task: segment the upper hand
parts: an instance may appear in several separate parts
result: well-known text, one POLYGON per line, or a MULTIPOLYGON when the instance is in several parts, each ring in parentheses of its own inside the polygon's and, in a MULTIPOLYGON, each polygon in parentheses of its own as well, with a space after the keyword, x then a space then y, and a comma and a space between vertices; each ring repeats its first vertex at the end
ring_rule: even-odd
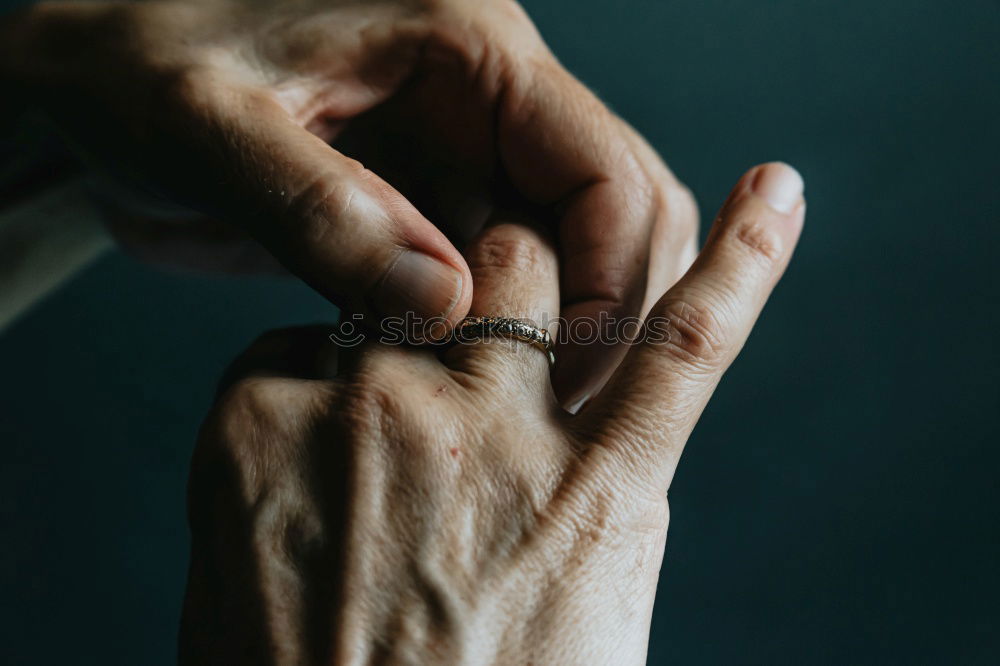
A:
MULTIPOLYGON (((517 3, 506 0, 394 0, 376 3, 317 0, 291 3, 209 0, 155 0, 141 3, 41 3, 5 28, 0 67, 58 120, 66 131, 123 178, 249 231, 288 268, 341 307, 378 317, 412 311, 420 317, 444 316, 453 324, 466 314, 473 299, 473 277, 459 250, 495 209, 531 203, 553 228, 560 265, 560 312, 565 319, 641 316, 692 261, 698 216, 691 197, 641 138, 559 65, 517 3)), ((570 345, 560 352, 554 383, 564 403, 577 403, 595 390, 621 360, 624 346, 570 345)), ((219 228, 188 224, 156 235, 166 247, 182 232, 198 235, 216 263, 244 266, 245 247, 222 256, 219 228)))

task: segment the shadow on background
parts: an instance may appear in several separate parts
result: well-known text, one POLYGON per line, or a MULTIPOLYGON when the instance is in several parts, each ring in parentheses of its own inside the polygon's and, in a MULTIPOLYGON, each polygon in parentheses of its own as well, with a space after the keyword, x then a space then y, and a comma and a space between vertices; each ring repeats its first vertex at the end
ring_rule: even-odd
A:
MULTIPOLYGON (((807 182, 808 218, 800 249, 743 354, 727 376, 691 441, 671 492, 672 524, 652 629, 649 663, 963 663, 995 663, 1000 645, 998 442, 997 153, 1000 110, 1000 11, 996 2, 702 0, 698 2, 529 0, 525 4, 561 60, 647 137, 695 193, 708 221, 739 174, 754 163, 780 158, 800 168, 807 182)), ((336 311, 305 287, 290 281, 196 277, 161 273, 116 254, 104 259, 0 336, 0 477, 2 618, 1 662, 11 664, 172 664, 187 557, 184 492, 188 456, 217 379, 228 361, 266 328, 332 319, 336 311)))

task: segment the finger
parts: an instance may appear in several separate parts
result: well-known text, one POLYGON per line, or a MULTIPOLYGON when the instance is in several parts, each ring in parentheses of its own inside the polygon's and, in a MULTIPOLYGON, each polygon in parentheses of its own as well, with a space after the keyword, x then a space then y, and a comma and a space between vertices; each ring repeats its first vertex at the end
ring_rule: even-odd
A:
POLYGON ((582 416, 592 420, 597 431, 618 433, 608 444, 640 458, 644 464, 637 466, 655 472, 658 481, 669 481, 686 439, 725 370, 739 352, 765 302, 786 267, 801 230, 805 210, 801 177, 790 167, 778 162, 753 168, 738 183, 716 221, 704 248, 689 271, 654 307, 646 321, 642 341, 634 347, 606 387, 582 416))
MULTIPOLYGON (((486 227, 470 244, 466 251, 466 258, 473 277, 474 293, 469 315, 507 317, 520 319, 539 328, 551 327, 558 316, 559 299, 557 258, 551 244, 537 228, 514 222, 507 216, 497 223, 486 227)), ((547 355, 528 344, 503 338, 482 342, 460 342, 450 353, 451 360, 467 370, 489 374, 510 363, 531 369, 532 381, 548 382, 549 364, 547 355)))
MULTIPOLYGON (((516 187, 532 201, 555 206, 559 214, 558 241, 561 265, 562 313, 566 323, 561 341, 576 340, 560 347, 554 382, 565 404, 577 402, 591 394, 618 364, 627 349, 610 341, 607 330, 612 321, 641 315, 650 272, 649 250, 659 220, 664 214, 665 198, 620 127, 620 122, 583 86, 550 57, 523 68, 503 96, 498 137, 502 158, 516 187)), ((684 228, 676 243, 680 249, 688 240, 684 228)))
POLYGON ((627 123, 620 118, 616 118, 623 134, 647 174, 650 181, 657 184, 661 205, 653 231, 649 251, 650 262, 647 289, 641 314, 645 316, 666 290, 678 281, 694 261, 698 251, 699 212, 696 200, 690 190, 676 178, 654 149, 627 123))
MULTIPOLYGON (((249 230, 283 263, 333 302, 351 310, 380 317, 413 314, 421 318, 444 317, 453 323, 466 314, 471 297, 471 279, 462 257, 441 232, 385 181, 303 129, 267 94, 241 88, 231 94, 236 100, 209 99, 202 142, 215 147, 215 160, 225 176, 222 212, 249 230)), ((189 86, 201 91, 207 84, 201 82, 189 86)))

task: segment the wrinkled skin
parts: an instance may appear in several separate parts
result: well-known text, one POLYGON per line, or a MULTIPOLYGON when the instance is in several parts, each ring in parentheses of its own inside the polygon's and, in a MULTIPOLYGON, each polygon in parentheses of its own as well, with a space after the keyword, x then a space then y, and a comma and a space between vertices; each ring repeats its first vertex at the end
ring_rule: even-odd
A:
MULTIPOLYGON (((181 638, 182 664, 641 664, 645 657, 651 611, 669 520, 666 493, 683 446, 722 374, 739 350, 765 301, 786 266, 804 221, 801 179, 787 166, 772 164, 752 170, 737 184, 692 269, 654 306, 646 327, 661 332, 633 346, 606 388, 576 416, 562 409, 552 391, 546 357, 528 345, 496 340, 438 350, 370 344, 337 352, 322 326, 264 335, 235 365, 203 430, 192 467, 190 503, 193 552, 181 638)), ((465 255, 477 285, 472 313, 509 312, 529 318, 558 306, 557 258, 542 233, 500 216, 476 238, 465 255)))
MULTIPOLYGON (((424 317, 443 315, 454 323, 466 314, 476 289, 461 250, 495 211, 528 206, 552 232, 561 267, 561 314, 568 319, 642 315, 693 260, 698 215, 692 197, 645 142, 557 63, 520 7, 509 0, 260 1, 153 0, 139 3, 42 3, 0 25, 0 73, 17 94, 42 107, 99 165, 133 187, 180 202, 229 224, 186 219, 167 226, 132 207, 106 202, 118 236, 145 257, 243 272, 257 266, 273 267, 247 239, 247 231, 290 270, 344 309, 377 317, 412 311, 424 317)), ((626 348, 565 345, 553 380, 563 404, 579 404, 598 388, 622 358, 626 348)))

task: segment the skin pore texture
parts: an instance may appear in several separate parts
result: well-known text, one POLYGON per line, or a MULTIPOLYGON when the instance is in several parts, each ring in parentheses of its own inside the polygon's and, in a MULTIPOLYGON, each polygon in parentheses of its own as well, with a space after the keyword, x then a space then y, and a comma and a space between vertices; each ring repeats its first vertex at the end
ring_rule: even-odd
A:
MULTIPOLYGON (((698 212, 692 198, 646 142, 557 63, 523 10, 511 0, 256 1, 246 0, 152 0, 145 2, 42 2, 0 21, 0 78, 14 98, 45 114, 99 173, 137 196, 104 198, 103 203, 121 242, 147 258, 244 272, 255 265, 273 271, 273 259, 345 310, 377 319, 412 312, 423 317, 443 316, 453 325, 468 313, 476 286, 463 254, 466 245, 499 210, 526 210, 551 233, 560 268, 560 314, 569 321, 643 315, 694 259, 698 212), (184 205, 186 214, 159 222, 134 203, 139 199, 184 205)), ((596 392, 624 356, 626 346, 567 344, 560 349, 553 383, 562 404, 577 406, 596 392)))
MULTIPOLYGON (((330 326, 295 329, 266 334, 236 361, 205 424, 192 465, 189 507, 193 539, 191 567, 181 635, 182 664, 644 664, 654 594, 665 545, 668 517, 667 491, 685 443, 723 372, 737 354, 790 257, 804 221, 801 178, 791 167, 775 162, 749 171, 736 185, 691 270, 654 305, 646 324, 658 321, 657 332, 634 345, 607 386, 577 415, 562 409, 553 391, 546 356, 531 346, 498 339, 440 349, 369 344, 339 349, 329 341, 330 326)), ((470 311, 476 315, 505 312, 530 319, 559 306, 557 254, 544 232, 514 216, 497 215, 469 246, 464 258, 477 285, 470 311)))

